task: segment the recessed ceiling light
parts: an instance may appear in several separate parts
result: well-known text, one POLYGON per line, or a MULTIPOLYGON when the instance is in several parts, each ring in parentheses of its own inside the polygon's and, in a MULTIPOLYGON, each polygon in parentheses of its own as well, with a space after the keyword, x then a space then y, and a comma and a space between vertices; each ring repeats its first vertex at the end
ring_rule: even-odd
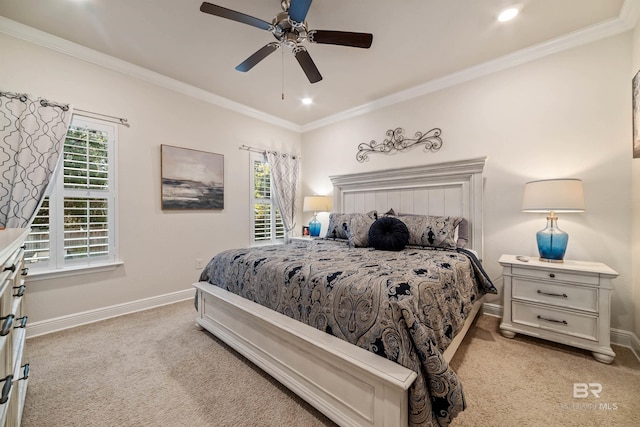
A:
POLYGON ((302 98, 301 102, 305 105, 310 105, 314 102, 313 101, 311 98, 307 97, 306 98, 302 98))
POLYGON ((519 14, 519 10, 516 8, 510 8, 503 10, 498 16, 498 21, 503 22, 509 21, 519 14))

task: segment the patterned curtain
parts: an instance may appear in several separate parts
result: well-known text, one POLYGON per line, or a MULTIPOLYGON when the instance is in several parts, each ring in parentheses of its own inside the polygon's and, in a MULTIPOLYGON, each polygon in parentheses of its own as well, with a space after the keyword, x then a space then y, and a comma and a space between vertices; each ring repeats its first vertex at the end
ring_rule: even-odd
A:
POLYGON ((72 108, 68 105, 58 104, 42 99, 32 99, 28 95, 5 92, 0 92, 0 227, 13 228, 28 227, 44 196, 45 191, 57 164, 72 115, 72 108))
POLYGON ((297 207, 297 191, 299 176, 300 160, 298 156, 271 151, 267 151, 266 154, 270 167, 273 183, 273 188, 276 196, 276 200, 283 222, 287 235, 295 228, 295 215, 297 207))

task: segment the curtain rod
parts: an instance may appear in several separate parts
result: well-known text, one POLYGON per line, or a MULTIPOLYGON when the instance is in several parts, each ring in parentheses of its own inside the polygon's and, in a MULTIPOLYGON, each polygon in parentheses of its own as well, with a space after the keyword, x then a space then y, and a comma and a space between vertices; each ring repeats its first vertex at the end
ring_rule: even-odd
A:
MULTIPOLYGON (((96 118, 92 116, 98 116, 97 118, 104 118, 108 121, 130 127, 127 119, 90 111, 74 108, 72 113, 91 118, 96 118)), ((44 107, 50 106, 59 108, 65 111, 69 110, 69 104, 62 104, 50 101, 46 99, 39 98, 38 102, 44 107)), ((11 99, 18 99, 22 102, 26 102, 28 98, 27 94, 0 91, 0 96, 4 96, 11 99)))
POLYGON ((95 118, 92 116, 98 116, 98 118, 106 118, 106 120, 115 123, 120 124, 127 127, 131 127, 127 119, 109 115, 89 111, 76 108, 74 108, 74 113, 84 117, 95 118))
POLYGON ((267 150, 248 146, 243 144, 238 148, 241 150, 264 154, 267 150))
MULTIPOLYGON (((239 150, 243 150, 262 154, 266 154, 267 151, 274 151, 272 150, 267 150, 249 146, 242 144, 239 148, 239 150)), ((296 158, 301 159, 301 156, 297 155, 289 155, 296 158)))

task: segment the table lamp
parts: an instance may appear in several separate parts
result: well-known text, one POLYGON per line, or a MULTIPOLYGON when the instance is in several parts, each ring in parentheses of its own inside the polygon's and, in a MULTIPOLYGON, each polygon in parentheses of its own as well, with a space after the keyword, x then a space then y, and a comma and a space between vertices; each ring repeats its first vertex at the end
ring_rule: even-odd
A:
POLYGON ((308 212, 313 211, 314 213, 313 217, 309 224, 309 233, 311 237, 318 237, 320 233, 321 223, 317 219, 317 212, 325 212, 329 210, 329 197, 325 196, 305 196, 303 203, 303 211, 308 212))
POLYGON ((537 232, 536 236, 540 260, 548 262, 563 262, 568 240, 568 234, 558 228, 556 212, 583 212, 585 208, 582 181, 578 179, 551 179, 528 182, 525 186, 522 208, 524 212, 548 212, 546 228, 537 232))

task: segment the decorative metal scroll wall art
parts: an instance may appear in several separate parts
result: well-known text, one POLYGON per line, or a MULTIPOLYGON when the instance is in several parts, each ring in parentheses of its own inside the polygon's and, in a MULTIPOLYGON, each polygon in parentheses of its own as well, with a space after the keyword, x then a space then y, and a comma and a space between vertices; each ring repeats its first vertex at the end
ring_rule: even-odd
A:
POLYGON ((355 158, 360 162, 369 161, 369 153, 394 154, 401 152, 406 151, 422 144, 424 145, 423 149, 426 153, 427 151, 436 152, 441 148, 443 142, 440 137, 442 129, 434 128, 424 133, 419 131, 415 133, 414 138, 406 138, 404 135, 404 129, 400 128, 390 129, 386 132, 386 137, 382 143, 379 143, 374 140, 368 143, 360 143, 358 146, 358 151, 355 158))

